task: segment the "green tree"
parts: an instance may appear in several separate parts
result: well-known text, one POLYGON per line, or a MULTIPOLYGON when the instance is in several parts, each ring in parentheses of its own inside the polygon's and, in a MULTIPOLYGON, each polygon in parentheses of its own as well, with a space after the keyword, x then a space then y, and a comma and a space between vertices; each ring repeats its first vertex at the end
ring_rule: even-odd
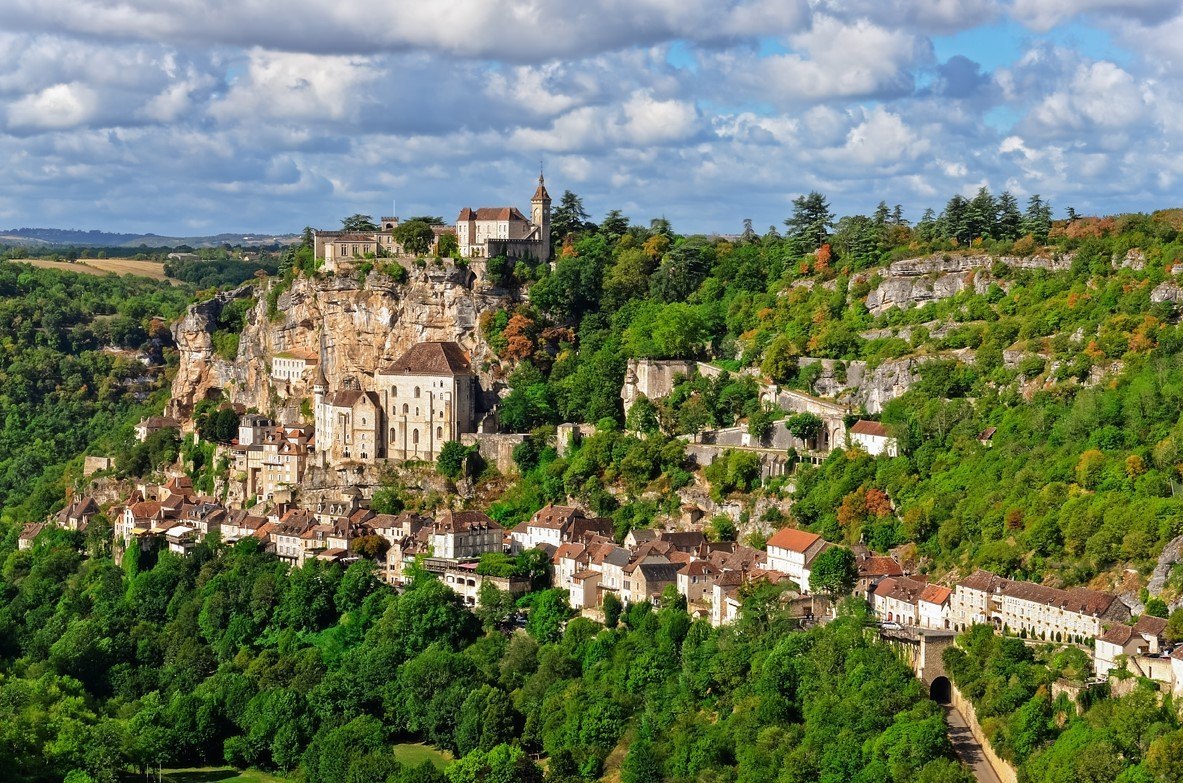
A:
POLYGON ((803 441, 815 440, 821 433, 824 427, 824 421, 816 415, 808 412, 803 412, 791 415, 785 419, 785 426, 793 436, 803 441))
POLYGON ((1169 618, 1170 613, 1167 605, 1160 597, 1154 596, 1148 599, 1145 604, 1145 613, 1151 616, 1161 618, 1169 618))
POLYGON ((853 588, 858 576, 856 561, 852 552, 845 547, 831 546, 819 554, 815 559, 810 571, 809 580, 810 589, 820 592, 834 600, 841 596, 849 594, 853 588))
POLYGON ((561 637, 564 624, 575 614, 568 603, 566 590, 550 589, 529 595, 529 611, 526 628, 527 632, 542 644, 558 641, 561 637))
POLYGON ((793 199, 793 214, 783 222, 788 229, 787 238, 796 254, 803 255, 815 251, 827 242, 834 224, 834 216, 825 197, 815 190, 807 194, 793 199))
POLYGON ((434 232, 429 224, 421 220, 410 220, 398 225, 393 232, 394 239, 401 245, 406 254, 419 256, 426 255, 434 242, 434 232))
POLYGON ((623 611, 623 605, 618 596, 612 591, 606 591, 602 600, 602 608, 605 620, 605 626, 608 628, 616 628, 622 611, 623 611))
POLYGON ((560 199, 558 206, 554 209, 551 220, 552 238, 552 247, 559 247, 567 238, 585 230, 589 214, 584 208, 582 199, 570 190, 565 190, 560 199))
POLYGON ((372 216, 358 213, 341 220, 342 227, 342 231, 353 233, 372 233, 377 231, 378 227, 373 221, 372 216))
POLYGON ((466 474, 467 465, 470 457, 475 451, 475 447, 467 447, 458 441, 447 441, 441 448, 437 461, 437 471, 442 475, 453 479, 457 479, 466 474))

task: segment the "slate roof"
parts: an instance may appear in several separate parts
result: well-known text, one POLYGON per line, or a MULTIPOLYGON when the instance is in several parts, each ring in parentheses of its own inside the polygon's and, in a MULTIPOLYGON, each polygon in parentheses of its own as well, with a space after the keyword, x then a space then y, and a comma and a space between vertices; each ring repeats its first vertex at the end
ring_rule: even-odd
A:
POLYGON ((422 342, 414 345, 398 358, 382 367, 380 373, 388 375, 400 374, 419 375, 466 375, 472 373, 470 360, 461 347, 456 342, 422 342))

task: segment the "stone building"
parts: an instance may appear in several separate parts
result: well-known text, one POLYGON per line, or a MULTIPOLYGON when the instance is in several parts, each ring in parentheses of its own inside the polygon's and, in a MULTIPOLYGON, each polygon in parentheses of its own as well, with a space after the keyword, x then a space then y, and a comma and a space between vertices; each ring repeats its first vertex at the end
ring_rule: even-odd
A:
POLYGON ((511 258, 532 258, 538 261, 547 261, 550 257, 551 200, 544 184, 544 177, 540 174, 537 188, 531 200, 531 215, 528 219, 514 206, 470 208, 466 207, 460 211, 456 221, 456 232, 460 255, 464 257, 490 258, 500 256, 511 258))
POLYGON ((990 623, 997 629, 1050 641, 1064 641, 1096 638, 1114 623, 1123 623, 1130 618, 1129 609, 1114 595, 1084 588, 1058 589, 1032 583, 1006 579, 980 569, 956 585, 949 604, 949 617, 954 629, 959 631, 975 623, 990 623))
POLYGON ((395 360, 379 368, 374 379, 376 393, 383 416, 385 453, 378 455, 401 460, 415 459, 435 460, 446 442, 476 430, 476 378, 468 358, 456 342, 426 342, 416 344, 395 360))
POLYGON ((345 379, 341 389, 331 394, 320 362, 313 389, 317 452, 321 454, 321 464, 332 464, 349 461, 370 462, 381 459, 434 461, 444 444, 476 430, 477 384, 469 359, 455 342, 426 342, 417 344, 393 361, 379 367, 373 378, 374 391, 364 391, 356 379, 345 379))

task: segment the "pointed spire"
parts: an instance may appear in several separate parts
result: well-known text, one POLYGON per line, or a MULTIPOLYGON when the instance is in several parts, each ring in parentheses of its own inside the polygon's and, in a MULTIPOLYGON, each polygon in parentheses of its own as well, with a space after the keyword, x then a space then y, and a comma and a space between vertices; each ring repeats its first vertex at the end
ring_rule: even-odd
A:
POLYGON ((550 201, 550 197, 546 189, 544 181, 544 175, 542 167, 542 163, 540 160, 540 171, 538 181, 538 186, 534 195, 531 201, 550 201))

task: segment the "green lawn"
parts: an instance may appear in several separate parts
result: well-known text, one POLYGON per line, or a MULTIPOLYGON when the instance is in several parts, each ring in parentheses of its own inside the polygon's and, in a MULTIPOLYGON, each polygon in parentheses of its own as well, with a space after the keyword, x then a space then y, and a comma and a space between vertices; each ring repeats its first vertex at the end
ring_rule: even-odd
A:
POLYGON ((398 761, 407 766, 415 767, 419 766, 425 761, 429 761, 437 767, 441 769, 449 764, 453 758, 451 752, 442 752, 428 745, 421 743, 403 743, 394 746, 394 752, 398 761))
POLYGON ((239 771, 229 767, 209 767, 205 768, 188 768, 168 770, 163 770, 161 779, 165 783, 281 783, 284 779, 270 774, 254 770, 239 771))

